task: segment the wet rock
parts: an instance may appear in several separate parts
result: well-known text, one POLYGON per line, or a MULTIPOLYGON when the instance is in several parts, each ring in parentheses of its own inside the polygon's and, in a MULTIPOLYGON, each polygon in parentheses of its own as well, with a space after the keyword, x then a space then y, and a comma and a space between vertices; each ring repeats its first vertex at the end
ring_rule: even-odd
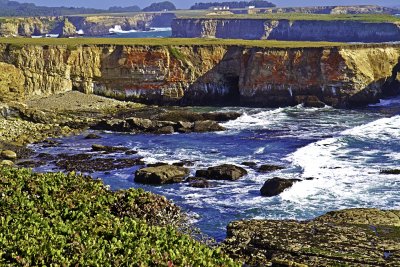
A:
POLYGON ((0 162, 0 166, 14 166, 14 162, 10 160, 1 160, 0 162))
POLYGON ((400 211, 396 210, 358 209, 348 209, 350 210, 334 211, 310 221, 305 222, 290 220, 256 220, 231 222, 227 228, 227 237, 222 246, 224 251, 234 258, 250 266, 373 266, 400 266, 400 233, 397 228, 400 223, 400 211), (391 251, 391 257, 384 257, 384 251, 391 251))
POLYGON ((240 164, 248 167, 252 167, 252 168, 257 166, 257 163, 253 162, 243 162, 240 164))
POLYGON ((37 158, 41 159, 41 160, 49 162, 55 160, 56 158, 57 157, 51 154, 45 153, 41 153, 37 155, 37 158))
POLYGON ((207 188, 211 187, 211 185, 209 181, 207 179, 199 177, 190 177, 186 179, 186 183, 187 181, 190 187, 201 188, 207 188))
POLYGON ((292 187, 295 182, 302 181, 298 179, 285 179, 276 177, 266 181, 260 191, 262 196, 270 197, 278 195, 284 191, 286 189, 292 187))
POLYGON ((149 184, 157 184, 159 185, 164 184, 177 183, 182 182, 185 177, 189 174, 189 170, 187 168, 170 165, 161 165, 163 166, 145 168, 140 170, 136 171, 134 181, 138 183, 149 184))
POLYGON ((212 113, 204 113, 202 114, 204 119, 207 120, 211 120, 221 122, 225 122, 230 120, 234 120, 240 117, 243 114, 236 112, 214 112, 212 113))
POLYGON ((385 170, 380 170, 380 173, 383 174, 389 174, 400 175, 400 169, 383 169, 385 170))
POLYGON ((170 126, 164 126, 166 127, 162 127, 156 130, 155 133, 158 134, 173 134, 174 132, 174 127, 170 126))
POLYGON ((102 130, 118 132, 129 132, 131 131, 129 126, 126 122, 125 120, 119 119, 106 119, 108 120, 103 120, 99 122, 95 125, 90 128, 97 130, 102 130))
POLYGON ((42 143, 41 141, 42 147, 47 148, 52 147, 56 147, 60 145, 61 143, 57 141, 53 140, 44 140, 42 143))
POLYGON ((170 164, 163 162, 155 162, 157 163, 153 163, 147 164, 147 167, 156 167, 168 165, 170 164))
POLYGON ((305 108, 306 107, 322 108, 325 107, 325 103, 324 103, 316 96, 296 96, 295 101, 296 99, 297 104, 303 104, 305 108))
POLYGON ((42 161, 32 160, 27 160, 25 161, 21 161, 16 164, 20 167, 29 168, 36 168, 41 166, 46 165, 46 162, 42 161))
POLYGON ((84 139, 90 139, 88 140, 93 139, 101 139, 102 137, 96 134, 92 133, 89 134, 84 137, 84 139))
POLYGON ((226 129, 217 123, 218 122, 213 121, 208 120, 204 121, 198 121, 194 122, 193 131, 196 132, 205 132, 222 131, 226 129))
POLYGON ((244 169, 240 167, 233 165, 227 164, 223 164, 223 165, 212 167, 210 167, 206 170, 200 170, 196 171, 196 177, 201 177, 212 180, 230 180, 232 181, 237 180, 245 175, 247 175, 247 171, 244 169))
POLYGON ((126 122, 131 130, 142 131, 149 131, 154 128, 155 128, 155 124, 152 120, 133 117, 131 118, 126 119, 126 122))
POLYGON ((17 158, 17 154, 13 151, 9 150, 3 150, 0 154, 1 158, 2 158, 6 160, 15 160, 17 158))
POLYGON ((138 151, 134 150, 129 150, 125 152, 125 155, 133 155, 138 154, 138 151))
POLYGON ((112 153, 119 152, 124 152, 129 151, 129 148, 123 147, 118 147, 108 146, 97 144, 93 144, 92 146, 92 150, 98 152, 112 153))
POLYGON ((188 160, 182 160, 184 161, 177 162, 172 164, 172 165, 177 166, 182 166, 180 167, 187 166, 194 166, 194 163, 196 162, 188 160))
POLYGON ((193 123, 190 122, 180 121, 177 124, 176 128, 177 128, 176 130, 180 133, 189 133, 193 131, 193 123))
POLYGON ((60 154, 56 163, 56 166, 67 171, 71 171, 91 173, 101 171, 108 171, 120 169, 130 168, 134 166, 141 165, 145 165, 141 158, 136 158, 132 159, 128 158, 95 158, 91 155, 85 154, 80 154, 72 155, 60 154))
POLYGON ((258 172, 264 172, 262 173, 271 172, 284 169, 284 167, 276 165, 264 164, 265 165, 261 165, 258 169, 258 172))

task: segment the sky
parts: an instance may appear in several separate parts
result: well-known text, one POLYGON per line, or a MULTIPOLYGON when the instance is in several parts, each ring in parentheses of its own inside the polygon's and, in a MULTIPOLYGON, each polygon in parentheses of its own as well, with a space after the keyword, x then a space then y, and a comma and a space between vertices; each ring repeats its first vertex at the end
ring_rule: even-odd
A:
MULTIPOLYGON (((148 1, 150 0, 15 0, 19 2, 27 2, 45 6, 74 6, 83 7, 106 8, 113 6, 126 6, 137 5, 143 8, 144 7, 149 5, 154 2, 160 2, 165 0, 148 1)), ((349 5, 372 4, 388 6, 400 5, 400 0, 318 0, 320 1, 312 0, 268 0, 279 6, 283 7, 288 6, 305 6, 328 5, 349 5)), ((217 2, 230 1, 228 0, 169 0, 172 2, 179 8, 187 8, 196 2, 217 2)))

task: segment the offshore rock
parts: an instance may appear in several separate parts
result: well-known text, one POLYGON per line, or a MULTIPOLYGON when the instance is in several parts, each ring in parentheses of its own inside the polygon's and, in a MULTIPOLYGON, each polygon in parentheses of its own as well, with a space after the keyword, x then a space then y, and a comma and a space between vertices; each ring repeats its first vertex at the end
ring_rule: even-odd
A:
POLYGON ((247 171, 244 169, 240 167, 233 165, 227 164, 223 164, 223 165, 212 167, 210 167, 206 170, 197 170, 196 173, 196 177, 200 177, 205 178, 211 180, 229 180, 233 181, 237 180, 246 175, 247 175, 247 171))
POLYGON ((175 166, 171 165, 160 165, 162 166, 144 168, 136 171, 134 181, 138 183, 147 184, 154 184, 158 185, 165 184, 177 183, 182 182, 185 177, 189 174, 189 169, 182 167, 175 166))
POLYGON ((290 188, 295 182, 302 181, 298 179, 285 179, 276 177, 266 181, 263 186, 260 190, 262 196, 270 197, 278 195, 288 188, 290 188))
POLYGON ((400 211, 396 210, 388 211, 373 209, 351 209, 340 211, 334 211, 308 222, 302 222, 290 220, 262 220, 240 221, 231 222, 227 228, 227 237, 223 244, 224 249, 230 256, 239 260, 250 266, 336 266, 340 265, 347 266, 398 266, 400 262, 400 237, 398 229, 400 225, 400 211))

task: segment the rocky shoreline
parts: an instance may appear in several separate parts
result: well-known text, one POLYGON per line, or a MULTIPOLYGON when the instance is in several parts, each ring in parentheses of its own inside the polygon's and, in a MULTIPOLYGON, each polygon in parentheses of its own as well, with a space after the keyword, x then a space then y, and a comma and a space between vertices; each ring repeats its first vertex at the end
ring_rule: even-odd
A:
MULTIPOLYGON (((39 164, 53 161, 61 170, 90 173, 96 171, 108 171, 128 166, 139 165, 143 168, 137 171, 135 181, 139 183, 152 184, 163 184, 175 182, 185 182, 194 187, 211 187, 216 180, 237 180, 248 173, 243 167, 232 165, 223 165, 197 170, 195 177, 189 177, 190 162, 183 161, 172 165, 164 163, 146 165, 135 151, 122 147, 109 147, 101 144, 101 138, 94 133, 81 138, 98 139, 98 144, 92 145, 92 152, 88 154, 68 155, 61 155, 40 154, 32 162, 32 152, 25 147, 28 143, 43 141, 51 137, 77 134, 92 127, 96 129, 135 133, 164 134, 197 132, 223 130, 218 122, 237 118, 241 114, 231 113, 200 113, 180 108, 171 108, 149 107, 76 92, 68 93, 29 101, 25 104, 5 103, 0 121, 3 164, 15 162, 19 167, 34 167, 39 164), (196 124, 202 123, 208 126, 197 131, 196 124), (112 153, 118 153, 124 156, 116 159, 112 153)), ((397 266, 400 262, 400 211, 382 211, 374 209, 352 209, 332 212, 310 221, 303 222, 288 220, 259 220, 231 222, 228 226, 226 240, 219 245, 228 255, 247 266, 328 266, 339 264, 350 266, 397 266)), ((259 193, 267 196, 278 195, 296 181, 275 178, 266 182, 267 189, 259 193)), ((284 168, 284 166, 260 165, 250 162, 243 162, 242 165, 260 172, 271 172, 284 168)), ((41 144, 47 146, 56 146, 60 144, 50 140, 41 144)), ((144 206, 143 210, 151 209, 153 204, 144 206)), ((126 212, 123 207, 119 207, 119 212, 126 212)), ((145 211, 141 216, 147 217, 145 211)))

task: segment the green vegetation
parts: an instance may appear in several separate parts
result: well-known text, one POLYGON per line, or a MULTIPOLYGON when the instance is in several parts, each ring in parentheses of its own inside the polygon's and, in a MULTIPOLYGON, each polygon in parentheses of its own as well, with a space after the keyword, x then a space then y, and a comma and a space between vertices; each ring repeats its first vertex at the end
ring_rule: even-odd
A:
POLYGON ((254 0, 252 1, 235 1, 219 2, 199 3, 195 3, 195 5, 191 6, 190 10, 203 10, 208 9, 212 7, 217 7, 226 6, 230 8, 230 9, 237 8, 241 9, 250 6, 254 6, 257 8, 262 8, 275 7, 276 5, 270 2, 261 0, 254 0))
POLYGON ((186 59, 185 55, 180 52, 176 47, 168 46, 168 50, 172 57, 173 57, 178 60, 185 63, 186 59))
POLYGON ((32 38, 0 38, 0 44, 23 45, 42 45, 40 46, 49 45, 128 45, 135 46, 133 45, 144 46, 192 46, 196 45, 201 46, 211 46, 215 45, 232 46, 258 47, 277 48, 291 48, 324 47, 331 47, 344 46, 349 45, 344 43, 324 42, 309 42, 287 41, 261 40, 250 40, 228 39, 216 39, 194 38, 38 38, 40 39, 32 38))
POLYGON ((206 16, 200 13, 199 15, 193 14, 193 16, 186 16, 182 15, 180 18, 198 18, 211 19, 209 18, 218 19, 261 19, 282 20, 299 21, 304 20, 327 21, 350 21, 373 22, 377 23, 392 22, 400 22, 400 17, 390 15, 382 14, 316 14, 294 13, 286 13, 264 14, 243 14, 221 15, 214 15, 206 16))
POLYGON ((37 6, 31 3, 20 3, 15 1, 1 0, 0 3, 0 16, 60 16, 64 15, 85 14, 96 14, 108 12, 129 12, 140 11, 140 8, 137 6, 123 7, 112 7, 107 10, 88 8, 61 7, 55 7, 37 6))
MULTIPOLYGON (((144 209, 155 206, 161 201, 152 194, 137 189, 113 192, 107 189, 102 182, 86 176, 59 173, 39 174, 26 169, 0 168, 0 265, 20 266, 240 266, 222 254, 219 249, 212 249, 179 232, 173 227, 152 226, 136 218, 152 214, 151 210, 144 209)), ((156 214, 161 210, 157 210, 152 213, 156 214)), ((165 220, 169 220, 167 213, 165 220)))
POLYGON ((176 7, 172 2, 166 1, 163 2, 153 3, 149 6, 143 9, 144 12, 154 12, 168 10, 166 11, 176 10, 176 7))

